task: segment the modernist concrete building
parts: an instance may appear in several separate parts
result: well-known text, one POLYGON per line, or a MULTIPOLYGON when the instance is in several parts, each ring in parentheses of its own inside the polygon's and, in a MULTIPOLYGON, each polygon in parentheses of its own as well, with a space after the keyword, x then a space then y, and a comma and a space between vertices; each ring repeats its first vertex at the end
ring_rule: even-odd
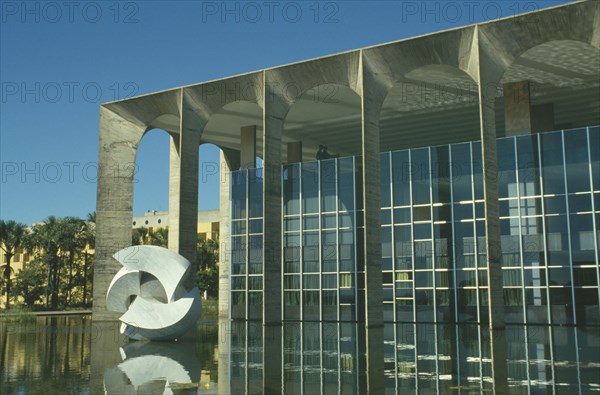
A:
MULTIPOLYGON (((157 127, 171 134, 169 225, 169 247, 195 262, 198 195, 198 147, 207 142, 221 147, 222 166, 221 209, 220 316, 226 318, 261 320, 265 327, 280 328, 282 320, 328 320, 357 321, 367 326, 367 368, 378 370, 384 358, 368 345, 378 343, 377 330, 385 321, 476 322, 501 330, 507 322, 568 323, 598 323, 600 169, 599 165, 600 85, 600 2, 580 1, 567 5, 203 83, 173 89, 101 105, 94 310, 95 320, 115 319, 104 309, 105 290, 119 266, 110 256, 131 242, 133 167, 137 148, 145 133, 157 127), (325 145, 336 158, 314 161, 319 145, 325 145), (263 168, 256 169, 256 156, 263 159, 263 168)), ((262 357, 277 366, 282 352, 265 350, 262 357)), ((279 377, 276 368, 263 374, 279 377)))

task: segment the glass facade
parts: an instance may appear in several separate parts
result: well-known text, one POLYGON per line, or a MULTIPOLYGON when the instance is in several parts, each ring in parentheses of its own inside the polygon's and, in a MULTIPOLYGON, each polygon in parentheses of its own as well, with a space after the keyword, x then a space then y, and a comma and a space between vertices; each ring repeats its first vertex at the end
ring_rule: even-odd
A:
MULTIPOLYGON (((498 179, 504 297, 507 323, 566 324, 600 324, 598 251, 600 240, 600 127, 587 128, 497 139, 498 179)), ((384 320, 396 322, 454 322, 487 323, 488 297, 481 147, 480 142, 465 143, 381 153, 381 232, 384 320)), ((364 317, 364 286, 362 180, 359 156, 285 165, 282 172, 283 225, 282 246, 283 303, 285 320, 330 321, 361 321, 364 317)), ((262 180, 259 169, 235 171, 232 180, 232 318, 260 318, 262 258, 262 180)))
POLYGON ((231 182, 231 213, 232 219, 231 232, 231 318, 254 319, 262 319, 263 284, 262 268, 263 256, 262 248, 263 244, 263 230, 262 169, 257 169, 245 169, 232 173, 231 182))

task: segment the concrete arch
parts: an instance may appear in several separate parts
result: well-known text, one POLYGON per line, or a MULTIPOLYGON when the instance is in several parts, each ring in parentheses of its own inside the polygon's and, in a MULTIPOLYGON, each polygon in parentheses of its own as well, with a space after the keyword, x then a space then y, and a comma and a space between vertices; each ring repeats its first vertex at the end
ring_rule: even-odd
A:
POLYGON ((355 90, 351 89, 348 85, 335 83, 318 84, 307 90, 291 104, 284 121, 283 128, 283 144, 290 143, 296 141, 302 142, 302 155, 304 160, 315 160, 319 145, 329 146, 329 152, 333 154, 339 154, 343 156, 361 154, 361 98, 355 90))
POLYGON ((414 70, 433 65, 444 65, 459 69, 477 81, 477 71, 474 48, 475 26, 448 31, 423 37, 418 40, 404 40, 363 50, 364 58, 363 62, 366 84, 377 87, 366 93, 371 95, 373 101, 381 105, 394 85, 407 80, 407 74, 414 70))
POLYGON ((600 49, 600 3, 595 0, 578 2, 568 7, 558 7, 520 16, 518 22, 511 18, 478 25, 478 33, 481 60, 488 68, 486 79, 486 83, 498 83, 507 69, 521 56, 531 49, 548 42, 569 40, 582 42, 600 49))
POLYGON ((240 102, 248 102, 255 103, 261 108, 263 108, 264 98, 264 93, 263 72, 255 72, 235 77, 182 88, 184 99, 185 107, 193 111, 199 122, 202 126, 206 126, 212 116, 226 106, 233 103, 240 102))
MULTIPOLYGON (((504 102, 496 100, 496 113, 516 111, 511 105, 522 107, 521 101, 527 101, 530 111, 530 119, 527 123, 531 132, 540 132, 600 124, 600 103, 597 99, 600 95, 600 50, 589 43, 575 40, 550 40, 529 48, 518 56, 503 72, 496 91, 497 96, 504 96, 504 102)), ((518 124, 496 115, 498 135, 505 133, 512 134, 519 131, 518 124)))
POLYGON ((102 107, 110 110, 121 117, 125 121, 146 129, 161 128, 174 132, 178 131, 178 127, 173 130, 173 127, 178 125, 173 123, 165 125, 164 122, 165 114, 179 119, 181 110, 181 89, 177 88, 156 94, 140 96, 124 101, 115 102, 104 104, 102 107))
POLYGON ((212 113, 204 125, 200 144, 211 143, 221 148, 225 148, 239 152, 242 148, 241 131, 243 127, 256 126, 256 156, 262 156, 262 148, 263 110, 256 101, 239 100, 225 104, 212 113))
POLYGON ((427 146, 479 139, 480 130, 478 100, 479 102, 477 82, 467 72, 456 65, 435 63, 422 65, 416 68, 403 70, 402 74, 397 76, 384 98, 379 115, 382 150, 394 150, 420 146, 427 146))
POLYGON ((306 63, 299 63, 265 71, 265 84, 268 94, 266 98, 274 115, 284 120, 292 106, 304 95, 312 89, 319 86, 332 85, 346 86, 359 95, 361 91, 359 76, 360 50, 323 58, 306 63))

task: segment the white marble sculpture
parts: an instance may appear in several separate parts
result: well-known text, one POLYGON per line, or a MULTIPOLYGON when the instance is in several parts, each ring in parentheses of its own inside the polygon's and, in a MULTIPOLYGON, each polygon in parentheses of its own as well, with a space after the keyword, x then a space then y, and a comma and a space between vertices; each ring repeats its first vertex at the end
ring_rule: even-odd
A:
POLYGON ((109 286, 106 299, 107 310, 124 313, 119 319, 122 321, 121 333, 132 339, 139 340, 169 340, 176 339, 182 335, 196 323, 200 316, 201 308, 199 289, 195 287, 189 291, 182 285, 191 266, 190 262, 179 254, 158 246, 131 246, 117 252, 114 257, 123 267, 115 276, 109 286))

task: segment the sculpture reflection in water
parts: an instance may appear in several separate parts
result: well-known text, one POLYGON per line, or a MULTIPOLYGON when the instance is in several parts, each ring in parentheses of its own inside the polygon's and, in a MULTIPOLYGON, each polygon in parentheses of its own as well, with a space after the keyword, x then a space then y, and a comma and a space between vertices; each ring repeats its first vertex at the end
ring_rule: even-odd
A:
POLYGON ((104 376, 104 390, 106 394, 137 394, 141 393, 166 394, 171 394, 175 391, 190 390, 196 391, 200 380, 200 364, 193 351, 195 343, 181 342, 164 343, 154 342, 134 342, 123 345, 120 349, 123 361, 116 366, 105 371, 104 376))

